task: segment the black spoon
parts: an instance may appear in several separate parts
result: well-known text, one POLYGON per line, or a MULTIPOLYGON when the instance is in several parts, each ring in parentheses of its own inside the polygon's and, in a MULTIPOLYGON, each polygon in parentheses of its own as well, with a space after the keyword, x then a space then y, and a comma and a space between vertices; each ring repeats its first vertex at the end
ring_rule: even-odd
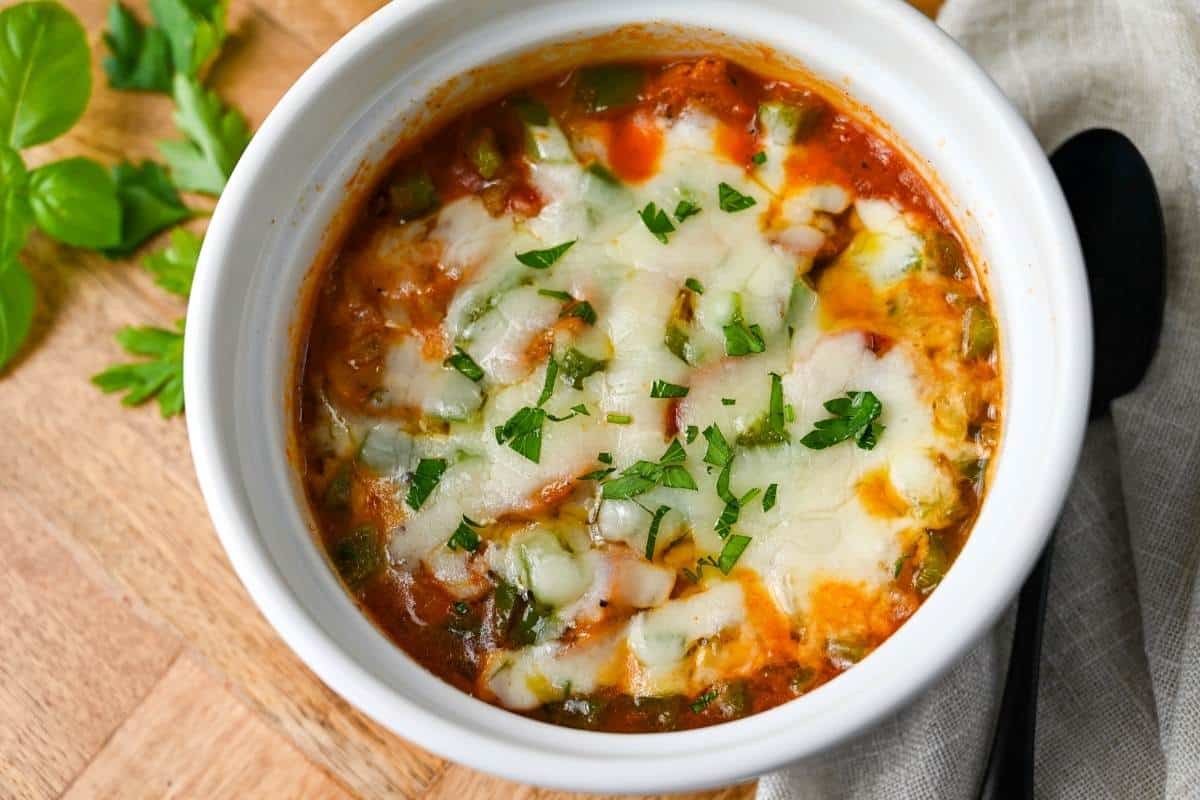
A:
MULTIPOLYGON (((1093 313, 1095 370, 1093 376, 1089 417, 1095 419, 1107 413, 1112 400, 1134 389, 1141 382, 1158 345, 1165 295, 1165 235, 1162 211, 1151 171, 1135 146, 1122 134, 1106 129, 1090 129, 1068 140, 1051 157, 1051 163, 1066 197, 1082 245, 1093 313)), ((1032 800, 1038 672, 1052 545, 1050 541, 1020 592, 1012 653, 993 743, 980 792, 983 799, 1032 800)))

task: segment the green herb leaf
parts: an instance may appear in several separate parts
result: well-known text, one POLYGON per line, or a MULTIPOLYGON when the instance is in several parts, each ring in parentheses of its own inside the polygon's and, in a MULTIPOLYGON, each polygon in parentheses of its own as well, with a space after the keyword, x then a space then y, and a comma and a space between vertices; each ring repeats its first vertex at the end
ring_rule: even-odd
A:
POLYGON ((790 435, 786 429, 786 417, 781 376, 771 372, 771 386, 769 408, 766 414, 738 437, 737 444, 745 446, 769 446, 790 442, 790 435))
POLYGON ((727 406, 732 406, 736 404, 736 399, 732 398, 721 398, 722 405, 727 406))
POLYGON ((105 393, 126 391, 122 403, 131 406, 140 404, 153 397, 157 399, 162 415, 166 417, 180 413, 183 409, 183 364, 184 324, 181 319, 177 324, 178 332, 152 327, 126 327, 117 333, 117 341, 129 354, 148 357, 146 361, 114 366, 94 376, 91 381, 105 393))
POLYGON ((90 51, 84 29, 74 15, 56 2, 21 2, 0 11, 0 142, 19 150, 54 139, 69 130, 82 115, 91 93, 90 51))
POLYGON ((175 228, 171 233, 169 246, 147 256, 142 264, 154 275, 155 283, 167 291, 186 298, 190 293, 192 283, 202 244, 202 237, 184 228, 175 228))
POLYGON ((36 304, 36 295, 33 283, 23 266, 15 260, 0 263, 0 371, 18 351, 27 336, 30 329, 36 304))
POLYGON ((597 320, 597 315, 592 305, 588 301, 584 300, 570 306, 561 313, 559 317, 576 317, 582 319, 587 325, 594 325, 597 320))
POLYGON ((754 324, 747 326, 739 312, 735 312, 731 322, 723 327, 726 354, 730 356, 743 356, 751 354, 761 353, 765 351, 765 340, 760 326, 754 324))
POLYGON ((545 373, 543 388, 536 404, 539 408, 549 400, 553 393, 559 370, 559 365, 552 352, 549 357, 545 373))
POLYGON ((552 265, 558 260, 575 244, 577 240, 572 240, 549 248, 540 250, 533 250, 515 254, 518 261, 526 266, 537 269, 545 269, 552 265))
POLYGON ((632 416, 627 414, 613 413, 608 413, 606 416, 606 422, 613 424, 625 425, 632 423, 632 416))
POLYGON ((474 522, 464 515, 460 523, 447 542, 448 548, 452 550, 460 549, 471 552, 477 551, 481 540, 474 528, 480 527, 478 523, 474 522))
POLYGON ((617 187, 621 185, 621 181, 606 167, 598 161, 594 161, 588 165, 586 171, 604 183, 610 186, 617 187))
POLYGON ((704 292, 704 288, 700 281, 694 278, 690 277, 685 280, 685 285, 689 290, 702 295, 704 292))
POLYGON ((117 187, 111 175, 102 165, 89 159, 77 157, 46 164, 30 173, 30 202, 36 222, 43 231, 66 244, 94 249, 111 247, 120 243, 122 230, 121 208, 117 198, 117 187))
POLYGON ((456 346, 455 353, 448 357, 443 363, 444 366, 453 368, 474 382, 480 381, 485 375, 483 370, 472 358, 472 357, 461 348, 456 346))
POLYGON ((108 11, 108 30, 104 32, 102 38, 111 54, 103 59, 102 65, 113 88, 127 90, 157 91, 169 94, 171 90, 172 68, 169 42, 163 31, 156 27, 145 27, 122 2, 113 2, 108 11))
POLYGON ((225 106, 215 92, 206 90, 195 80, 177 72, 173 85, 173 95, 177 108, 173 118, 178 128, 188 138, 184 141, 159 142, 159 147, 171 170, 174 181, 179 188, 218 196, 224 188, 238 160, 249 141, 251 135, 240 112, 225 106))
POLYGON ((709 445, 702 460, 706 463, 719 468, 723 468, 731 461, 733 456, 731 447, 719 428, 715 423, 702 430, 703 435, 709 445))
POLYGON ((558 290, 543 289, 539 289, 537 293, 541 296, 544 296, 561 300, 565 302, 570 302, 574 301, 574 297, 567 292, 558 290))
POLYGON ((766 163, 767 159, 767 154, 763 151, 759 151, 754 154, 751 158, 752 163, 760 166, 766 163))
POLYGON ((729 574, 751 541, 751 537, 738 534, 733 534, 727 538, 717 561, 718 568, 725 574, 729 574))
POLYGON ((659 461, 660 465, 674 465, 683 464, 686 459, 686 453, 683 447, 677 439, 673 439, 664 454, 659 461))
POLYGON ((730 213, 734 213, 751 207, 757 204, 753 197, 742 194, 727 183, 721 182, 718 187, 719 201, 720 208, 724 211, 730 213))
POLYGON ((591 375, 604 370, 607 364, 604 360, 595 359, 574 348, 569 348, 563 357, 560 367, 560 374, 576 389, 582 389, 584 380, 591 375))
POLYGON ((823 407, 834 416, 828 419, 817 421, 813 430, 801 439, 801 444, 811 449, 823 449, 854 437, 861 449, 872 450, 885 427, 876 422, 882 411, 882 405, 876 396, 870 391, 850 391, 843 397, 827 401, 823 407))
POLYGON ((527 407, 520 409, 501 426, 496 429, 497 440, 499 444, 508 443, 509 447, 534 463, 539 463, 541 450, 543 426, 546 418, 546 411, 539 407, 527 407))
POLYGON ((439 458, 426 459, 422 458, 412 476, 409 490, 405 501, 412 510, 418 510, 436 487, 447 468, 447 463, 445 459, 439 458))
POLYGON ((0 144, 0 270, 12 262, 24 245, 34 221, 28 194, 29 176, 21 157, 14 151, 0 144))
POLYGON ((613 464, 613 459, 611 453, 607 452, 600 452, 597 457, 598 461, 605 464, 613 464))
POLYGON ((150 0, 151 13, 169 41, 172 61, 175 71, 189 77, 197 77, 220 49, 226 36, 225 21, 227 12, 228 0, 150 0))
MULTIPOLYGON (((674 211, 674 215, 677 221, 681 223, 689 217, 699 214, 703 209, 692 201, 684 199, 679 201, 674 211)), ((690 281, 695 279, 688 279, 690 281)))
MULTIPOLYGON (((120 163, 113 170, 117 196, 121 206, 122 228, 120 243, 115 247, 106 250, 105 254, 111 258, 128 256, 139 246, 156 233, 189 218, 193 214, 183 202, 164 169, 157 163, 147 160, 139 167, 127 162, 120 163)), ((196 244, 198 255, 199 241, 197 237, 196 244)))
POLYGON ((699 434, 699 428, 695 425, 688 425, 686 431, 686 442, 690 444, 695 441, 695 440, 699 434))
POLYGON ((701 713, 718 695, 718 690, 714 687, 703 693, 693 702, 689 706, 694 713, 701 713))
POLYGON ((661 380, 655 380, 652 385, 649 397, 657 399, 686 397, 689 391, 689 387, 682 386, 661 380))
POLYGON ((762 502, 762 507, 764 512, 768 512, 775 506, 777 498, 778 484, 773 483, 768 486, 762 502))
POLYGON ((649 530, 645 548, 645 556, 647 560, 653 561, 655 553, 655 547, 658 534, 661 523, 666 514, 670 511, 670 507, 661 504, 655 511, 653 515, 649 530))
POLYGON ((601 468, 587 473, 578 477, 577 480, 586 481, 600 481, 607 477, 615 471, 616 468, 609 467, 605 468, 601 468))
POLYGON ((651 490, 657 485, 659 474, 657 467, 649 462, 637 462, 634 466, 623 471, 620 477, 607 481, 603 484, 602 497, 606 499, 630 499, 651 490), (645 473, 645 470, 637 470, 638 465, 648 465, 656 469, 649 478, 645 473))
POLYGON ((645 226, 663 244, 668 244, 668 234, 677 230, 671 222, 665 211, 657 207, 655 203, 650 202, 638 213, 645 226))

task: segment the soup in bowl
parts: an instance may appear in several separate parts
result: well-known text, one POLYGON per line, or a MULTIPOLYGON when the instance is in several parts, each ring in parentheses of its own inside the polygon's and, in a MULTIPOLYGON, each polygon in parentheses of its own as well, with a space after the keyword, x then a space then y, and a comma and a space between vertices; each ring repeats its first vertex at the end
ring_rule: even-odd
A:
POLYGON ((646 6, 539 0, 506 3, 391 2, 323 56, 282 100, 252 141, 212 217, 190 303, 184 368, 189 431, 201 489, 230 560, 265 616, 319 677, 358 708, 436 754, 521 781, 598 792, 671 791, 730 782, 821 752, 900 707, 955 661, 1007 606, 1043 544, 1069 481, 1086 416, 1090 339, 1082 266, 1066 207, 1036 141, 982 72, 936 28, 900 3, 760 0, 754 4, 663 0, 646 6))

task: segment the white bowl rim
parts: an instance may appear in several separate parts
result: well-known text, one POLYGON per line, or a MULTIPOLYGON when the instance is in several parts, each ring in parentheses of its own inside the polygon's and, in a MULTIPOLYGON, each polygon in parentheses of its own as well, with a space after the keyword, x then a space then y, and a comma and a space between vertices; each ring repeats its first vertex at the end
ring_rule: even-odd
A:
MULTIPOLYGON (((597 756, 539 750, 493 737, 444 719, 398 694, 340 648, 292 592, 255 530, 256 524, 235 471, 236 452, 221 429, 222 400, 209 380, 221 276, 234 263, 233 230, 253 199, 253 187, 269 167, 272 142, 286 133, 301 111, 362 45, 412 14, 443 4, 445 0, 394 0, 356 27, 313 64, 279 102, 246 150, 213 215, 190 300, 185 355, 185 392, 189 437, 200 485, 217 531, 235 569, 260 609, 286 642, 323 681, 361 710, 402 735, 419 729, 415 742, 443 756, 510 779, 586 791, 678 791, 746 778, 824 749, 883 717, 941 675, 1003 612, 1041 549, 1032 545, 1018 555, 1021 568, 991 583, 974 616, 962 621, 963 633, 949 646, 930 648, 916 668, 888 678, 891 697, 864 695, 839 718, 825 719, 825 727, 784 736, 751 735, 751 722, 773 711, 721 727, 741 726, 747 733, 740 742, 715 750, 705 745, 713 729, 636 737, 642 740, 680 736, 696 745, 692 753, 664 753, 647 743, 645 755, 597 756)), ((1048 484, 1039 490, 1035 515, 1043 544, 1066 492, 1082 440, 1090 379, 1090 321, 1082 261, 1069 213, 1039 144, 993 82, 952 40, 902 1, 850 0, 846 13, 863 14, 917 39, 961 80, 970 84, 977 112, 989 114, 1004 131, 1030 180, 1030 201, 1058 232, 1051 261, 1064 267, 1057 285, 1056 325, 1076 359, 1063 364, 1063 402, 1053 440, 1046 442, 1048 484)), ((628 739, 632 736, 563 730, 562 737, 584 736, 598 742, 613 737, 628 739)), ((528 723, 514 716, 514 727, 528 723)))

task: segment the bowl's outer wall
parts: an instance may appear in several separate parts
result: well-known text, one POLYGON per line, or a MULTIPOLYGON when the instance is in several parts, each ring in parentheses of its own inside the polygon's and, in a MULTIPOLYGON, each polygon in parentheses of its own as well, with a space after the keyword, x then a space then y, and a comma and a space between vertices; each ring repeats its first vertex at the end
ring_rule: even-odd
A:
MULTIPOLYGON (((324 55, 286 95, 252 141, 215 212, 202 253, 190 304, 184 368, 189 432, 200 485, 219 534, 242 581, 280 634, 325 682, 381 723, 441 755, 511 779, 588 792, 676 791, 739 780, 819 752, 899 707, 948 667, 1002 612, 1040 551, 1065 494, 1081 444, 1091 367, 1089 316, 1081 258, 1068 212, 1044 156, 1029 131, 987 77, 946 35, 898 0, 754 0, 657 0, 632 6, 579 0, 513 0, 502 7, 484 0, 398 0, 381 9, 324 55), (972 536, 940 588, 892 638, 852 670, 805 697, 752 717, 699 731, 645 735, 605 734, 554 728, 481 703, 428 674, 382 636, 349 600, 314 543, 287 453, 292 348, 305 278, 361 166, 382 162, 399 137, 431 112, 423 100, 433 93, 449 108, 476 88, 446 82, 468 70, 547 43, 602 34, 626 23, 706 27, 799 58, 808 70, 873 109, 940 179, 959 222, 990 270, 989 284, 1000 321, 1005 372, 1005 431, 991 486, 972 536)), ((611 38, 593 56, 612 57, 638 37, 611 38)))

